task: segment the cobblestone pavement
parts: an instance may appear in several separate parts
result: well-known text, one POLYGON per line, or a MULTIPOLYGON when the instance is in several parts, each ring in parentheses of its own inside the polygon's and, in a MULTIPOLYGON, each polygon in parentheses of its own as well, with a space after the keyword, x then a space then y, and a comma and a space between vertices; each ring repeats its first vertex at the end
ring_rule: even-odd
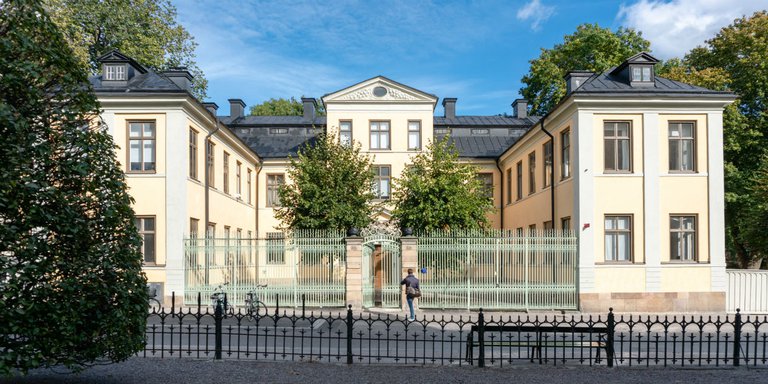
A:
POLYGON ((68 374, 47 369, 35 371, 24 377, 0 378, 0 383, 38 384, 57 383, 109 384, 182 383, 186 384, 219 383, 233 384, 276 383, 386 383, 390 384, 411 382, 426 383, 534 383, 549 382, 574 384, 615 383, 621 384, 638 383, 692 384, 705 383, 744 383, 755 384, 768 382, 768 369, 740 368, 696 369, 643 368, 569 367, 557 367, 536 365, 495 368, 440 366, 349 365, 321 363, 294 363, 241 361, 181 360, 172 359, 134 358, 122 363, 94 367, 78 374, 68 374))

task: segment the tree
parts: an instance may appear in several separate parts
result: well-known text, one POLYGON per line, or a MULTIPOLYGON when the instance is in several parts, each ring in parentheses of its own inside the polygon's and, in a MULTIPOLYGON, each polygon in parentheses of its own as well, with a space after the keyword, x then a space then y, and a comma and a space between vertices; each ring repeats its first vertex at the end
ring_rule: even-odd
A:
POLYGON ((425 151, 415 156, 400 178, 395 181, 396 186, 393 193, 394 207, 393 216, 399 221, 401 226, 426 231, 437 230, 486 228, 488 222, 487 214, 494 209, 492 199, 485 194, 484 186, 477 177, 477 168, 471 164, 458 162, 458 152, 447 136, 438 141, 429 143, 425 151))
MULTIPOLYGON (((289 99, 280 98, 276 99, 272 98, 269 100, 257 105, 251 106, 250 114, 256 116, 303 116, 303 103, 296 100, 293 96, 289 99)), ((323 115, 326 113, 320 104, 317 110, 318 115, 323 115)))
POLYGON ((133 223, 133 213, 123 174, 115 157, 115 145, 103 125, 98 122, 99 104, 89 87, 86 70, 75 57, 38 0, 12 0, 0 4, 0 75, 0 156, 3 160, 0 173, 0 315, 0 373, 60 364, 75 369, 104 358, 114 361, 127 359, 143 348, 147 308, 146 279, 141 268, 141 240, 133 223))
POLYGON ((564 36, 564 42, 556 45, 551 49, 543 49, 539 57, 530 61, 530 71, 521 79, 524 84, 520 91, 523 97, 530 101, 532 115, 543 115, 550 111, 565 96, 566 86, 563 77, 571 70, 587 70, 599 73, 619 64, 629 57, 641 51, 648 51, 650 47, 650 42, 642 38, 641 33, 629 28, 620 28, 615 32, 595 24, 583 24, 578 26, 574 34, 564 36))
POLYGON ((304 144, 296 158, 291 158, 288 173, 291 183, 282 185, 279 191, 281 206, 277 209, 276 216, 287 229, 326 229, 345 230, 352 227, 363 228, 371 222, 374 207, 370 204, 374 197, 372 190, 373 177, 370 158, 360 153, 359 144, 353 146, 341 144, 334 138, 321 133, 313 143, 304 144))
POLYGON ((768 59, 768 12, 760 11, 749 17, 742 17, 723 29, 714 37, 706 42, 706 46, 694 48, 684 59, 665 64, 660 71, 666 77, 714 89, 730 90, 739 95, 739 99, 724 110, 724 141, 726 208, 726 235, 728 252, 732 263, 746 268, 753 260, 768 256, 768 244, 764 240, 763 227, 754 227, 768 217, 768 196, 765 192, 765 178, 768 173, 768 115, 768 69, 764 64, 768 59))
POLYGON ((194 53, 197 43, 187 30, 176 21, 177 13, 170 0, 44 0, 54 22, 58 25, 78 59, 87 64, 92 74, 97 74, 100 70, 97 59, 112 50, 117 49, 153 70, 162 71, 172 67, 186 66, 193 76, 193 93, 200 101, 206 98, 207 83, 203 71, 197 66, 194 53))

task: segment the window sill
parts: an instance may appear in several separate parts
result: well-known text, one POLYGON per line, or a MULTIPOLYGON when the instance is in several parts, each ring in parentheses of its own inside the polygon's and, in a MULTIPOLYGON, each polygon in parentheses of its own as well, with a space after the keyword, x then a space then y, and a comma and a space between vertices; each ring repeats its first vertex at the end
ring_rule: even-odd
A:
POLYGON ((596 262, 595 265, 598 266, 623 266, 627 267, 634 266, 643 266, 646 264, 645 263, 630 261, 604 261, 602 262, 596 262))
POLYGON ((660 263, 661 265, 672 266, 692 266, 705 265, 709 265, 709 262, 693 261, 677 261, 671 260, 669 261, 665 261, 660 263))
POLYGON ((167 265, 165 264, 147 263, 142 263, 143 268, 144 267, 151 268, 163 268, 167 265))

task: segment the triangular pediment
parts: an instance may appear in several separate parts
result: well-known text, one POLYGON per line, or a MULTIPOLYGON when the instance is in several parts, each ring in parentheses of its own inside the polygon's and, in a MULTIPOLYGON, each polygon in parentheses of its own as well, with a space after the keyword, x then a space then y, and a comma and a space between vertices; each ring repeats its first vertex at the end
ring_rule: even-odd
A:
POLYGON ((389 103, 394 102, 417 103, 427 103, 436 104, 438 99, 436 96, 405 85, 394 81, 382 76, 378 76, 321 97, 324 103, 333 103, 376 102, 389 103))

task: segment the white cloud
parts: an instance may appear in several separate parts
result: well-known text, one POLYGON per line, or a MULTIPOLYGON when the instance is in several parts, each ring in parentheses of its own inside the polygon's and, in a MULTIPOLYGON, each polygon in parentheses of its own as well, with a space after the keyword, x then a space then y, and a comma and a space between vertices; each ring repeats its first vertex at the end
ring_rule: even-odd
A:
POLYGON ((626 5, 622 5, 617 16, 622 25, 640 30, 645 38, 650 41, 654 55, 665 59, 673 57, 681 57, 691 49, 699 45, 703 45, 705 41, 713 37, 721 28, 731 24, 734 19, 747 15, 751 15, 754 11, 762 9, 766 6, 766 0, 744 0, 734 1, 712 0, 642 0, 626 5))
POLYGON ((534 31, 541 29, 541 24, 553 15, 555 10, 555 6, 547 6, 542 4, 540 0, 533 0, 518 10, 516 16, 518 20, 524 21, 531 20, 531 27, 534 31))

